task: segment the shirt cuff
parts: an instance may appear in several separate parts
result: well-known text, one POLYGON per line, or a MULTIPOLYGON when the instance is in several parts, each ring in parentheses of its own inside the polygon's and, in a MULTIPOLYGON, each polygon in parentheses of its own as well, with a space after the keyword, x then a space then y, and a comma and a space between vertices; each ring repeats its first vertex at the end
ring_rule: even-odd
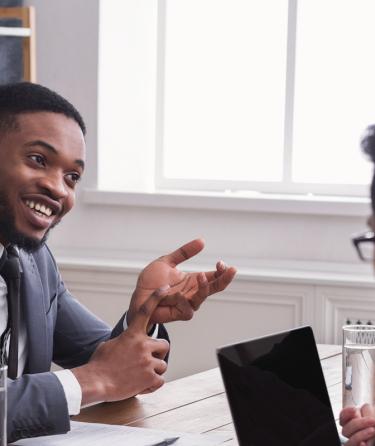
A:
MULTIPOLYGON (((151 338, 157 339, 158 335, 159 328, 159 324, 155 324, 152 328, 148 334, 151 338)), ((128 328, 127 317, 127 313, 126 311, 125 316, 123 322, 123 327, 124 331, 128 328)))
POLYGON ((79 414, 81 406, 82 398, 82 390, 80 385, 78 381, 74 375, 70 370, 66 369, 53 372, 59 380, 63 388, 67 402, 69 415, 75 415, 79 414))

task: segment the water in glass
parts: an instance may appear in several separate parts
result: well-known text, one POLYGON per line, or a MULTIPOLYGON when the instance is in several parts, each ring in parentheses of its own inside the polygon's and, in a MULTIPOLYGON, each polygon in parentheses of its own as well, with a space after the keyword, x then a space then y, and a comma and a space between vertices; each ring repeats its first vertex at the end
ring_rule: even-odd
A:
POLYGON ((375 404, 375 327, 371 326, 344 326, 343 345, 343 407, 352 406, 359 406, 365 403, 375 404))

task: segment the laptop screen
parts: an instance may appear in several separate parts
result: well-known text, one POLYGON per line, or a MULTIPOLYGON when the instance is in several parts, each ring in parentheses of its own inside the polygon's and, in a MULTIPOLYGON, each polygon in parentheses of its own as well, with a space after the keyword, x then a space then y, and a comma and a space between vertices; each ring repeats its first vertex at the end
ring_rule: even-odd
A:
POLYGON ((310 327, 304 327, 293 330, 220 348, 217 352, 219 363, 237 435, 240 446, 340 446, 340 442, 313 334, 310 327))

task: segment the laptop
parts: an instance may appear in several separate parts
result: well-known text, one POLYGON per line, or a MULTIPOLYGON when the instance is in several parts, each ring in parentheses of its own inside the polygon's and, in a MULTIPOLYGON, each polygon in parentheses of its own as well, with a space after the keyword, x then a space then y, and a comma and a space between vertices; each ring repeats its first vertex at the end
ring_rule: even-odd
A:
POLYGON ((218 348, 217 355, 238 440, 240 446, 340 446, 341 442, 337 429, 316 345, 311 327, 303 327, 218 348))

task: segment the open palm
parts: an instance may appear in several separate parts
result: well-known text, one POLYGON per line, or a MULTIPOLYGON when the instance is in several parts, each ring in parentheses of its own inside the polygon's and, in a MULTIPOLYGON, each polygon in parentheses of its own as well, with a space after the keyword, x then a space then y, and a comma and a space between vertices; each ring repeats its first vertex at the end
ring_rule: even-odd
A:
POLYGON ((158 305, 151 318, 151 323, 164 323, 172 321, 190 319, 205 299, 210 295, 225 289, 233 279, 236 272, 234 267, 226 268, 223 262, 218 262, 214 271, 189 273, 178 270, 177 265, 199 253, 205 247, 202 239, 196 239, 184 245, 175 251, 155 260, 145 267, 139 275, 136 288, 133 295, 128 314, 128 323, 134 314, 155 290, 168 287, 168 295, 158 305))

